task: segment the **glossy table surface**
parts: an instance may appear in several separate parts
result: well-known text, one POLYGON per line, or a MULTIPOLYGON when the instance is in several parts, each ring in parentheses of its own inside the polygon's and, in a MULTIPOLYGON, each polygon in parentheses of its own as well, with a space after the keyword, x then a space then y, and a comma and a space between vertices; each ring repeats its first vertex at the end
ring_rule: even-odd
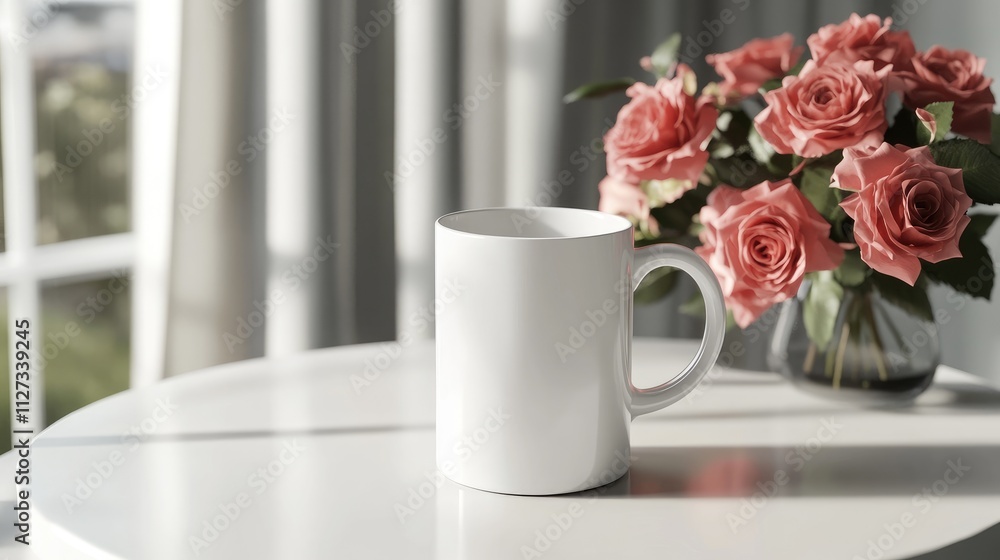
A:
MULTIPOLYGON (((108 398, 62 419, 38 437, 33 448, 32 552, 42 559, 463 558, 482 560, 497 558, 899 558, 942 547, 1000 522, 1000 394, 966 374, 942 367, 933 387, 911 407, 880 410, 821 400, 799 392, 775 375, 716 369, 697 391, 668 409, 639 418, 632 425, 632 470, 624 479, 588 494, 547 497, 498 495, 461 487, 440 477, 434 466, 434 375, 432 342, 403 347, 379 344, 323 350, 283 359, 248 361, 197 372, 108 398)), ((690 342, 637 340, 634 352, 635 383, 650 386, 681 367, 696 350, 690 342)), ((567 438, 587 437, 586 433, 566 433, 567 438)))

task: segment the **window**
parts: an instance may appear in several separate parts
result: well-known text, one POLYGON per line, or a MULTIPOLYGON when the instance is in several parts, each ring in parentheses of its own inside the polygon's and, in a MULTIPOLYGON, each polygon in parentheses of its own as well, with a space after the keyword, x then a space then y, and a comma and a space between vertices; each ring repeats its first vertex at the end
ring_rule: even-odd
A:
MULTIPOLYGON (((10 327, 15 318, 31 319, 34 381, 31 424, 37 431, 75 409, 128 387, 130 336, 130 271, 134 258, 129 185, 129 131, 133 13, 131 1, 14 1, 7 3, 2 14, 13 34, 0 43, 0 148, 2 171, 3 230, 0 240, 0 288, 4 297, 0 312, 5 370, 12 371, 10 327)), ((5 423, 11 421, 9 383, 3 401, 5 423)))

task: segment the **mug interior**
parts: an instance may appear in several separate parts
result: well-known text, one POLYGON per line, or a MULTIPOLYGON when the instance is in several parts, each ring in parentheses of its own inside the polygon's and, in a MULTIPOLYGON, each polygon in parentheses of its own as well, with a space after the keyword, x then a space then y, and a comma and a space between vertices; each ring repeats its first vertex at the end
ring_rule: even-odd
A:
POLYGON ((622 217, 597 211, 568 208, 544 207, 546 208, 492 208, 462 211, 443 216, 437 221, 441 226, 462 233, 485 236, 530 239, 559 239, 589 237, 619 233, 631 229, 631 222, 622 217))

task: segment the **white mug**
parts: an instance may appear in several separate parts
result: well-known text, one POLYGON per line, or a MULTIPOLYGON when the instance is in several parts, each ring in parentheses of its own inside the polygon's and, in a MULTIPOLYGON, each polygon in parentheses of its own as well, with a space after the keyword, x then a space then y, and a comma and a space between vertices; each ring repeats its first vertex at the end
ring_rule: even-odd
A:
POLYGON ((563 208, 494 208, 451 213, 436 221, 436 292, 449 294, 436 311, 436 456, 438 468, 447 477, 468 487, 509 494, 546 495, 588 490, 611 482, 628 472, 630 452, 629 429, 632 418, 668 406, 690 393, 714 364, 722 347, 725 325, 725 308, 720 286, 709 266, 693 251, 677 245, 662 244, 634 250, 632 224, 622 217, 594 211, 563 208), (704 296, 707 322, 699 351, 689 365, 674 378, 654 388, 635 388, 631 379, 632 292, 646 274, 659 266, 677 267, 692 276, 704 296))

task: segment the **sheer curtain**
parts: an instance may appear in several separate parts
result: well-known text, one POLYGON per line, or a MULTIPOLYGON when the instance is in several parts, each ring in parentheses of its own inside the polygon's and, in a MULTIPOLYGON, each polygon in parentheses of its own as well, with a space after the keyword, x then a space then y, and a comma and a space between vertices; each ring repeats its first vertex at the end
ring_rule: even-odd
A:
POLYGON ((165 376, 229 361, 394 337, 395 287, 393 196, 382 175, 393 166, 394 27, 391 19, 368 40, 356 30, 371 28, 372 14, 386 11, 386 2, 293 0, 226 3, 185 0, 183 6, 181 68, 175 190, 173 216, 165 376))
MULTIPOLYGON (((605 165, 597 143, 623 101, 621 96, 563 106, 560 96, 583 82, 640 73, 637 61, 674 30, 687 36, 681 54, 703 76, 709 76, 703 54, 734 48, 752 37, 792 32, 800 42, 820 25, 844 20, 852 11, 890 15, 898 9, 890 0, 831 2, 787 0, 636 1, 568 0, 427 0, 420 2, 377 0, 244 2, 221 17, 209 2, 184 2, 184 36, 176 190, 177 205, 190 200, 230 158, 241 158, 239 143, 264 129, 282 107, 294 116, 190 224, 175 215, 166 371, 175 373, 230 360, 342 344, 391 339, 404 332, 414 339, 433 336, 429 323, 415 319, 433 305, 433 219, 444 213, 464 208, 504 205, 551 205, 594 208, 605 165), (303 278, 295 273, 327 238, 337 246, 303 278), (288 273, 301 279, 293 288, 288 273), (273 303, 275 289, 285 296, 273 303)), ((960 11, 942 3, 921 3, 904 25, 917 31, 918 47, 928 47, 927 38, 987 55, 1000 54, 1000 41, 976 15, 991 11, 989 0, 968 0, 960 11), (969 17, 968 26, 960 26, 954 17, 969 17)), ((975 342, 1000 333, 995 306, 975 304, 944 330, 945 361, 985 375, 1000 352, 975 342)), ((637 309, 636 332, 641 335, 694 336, 701 330, 699 322, 674 312, 689 288, 657 304, 637 309)))

